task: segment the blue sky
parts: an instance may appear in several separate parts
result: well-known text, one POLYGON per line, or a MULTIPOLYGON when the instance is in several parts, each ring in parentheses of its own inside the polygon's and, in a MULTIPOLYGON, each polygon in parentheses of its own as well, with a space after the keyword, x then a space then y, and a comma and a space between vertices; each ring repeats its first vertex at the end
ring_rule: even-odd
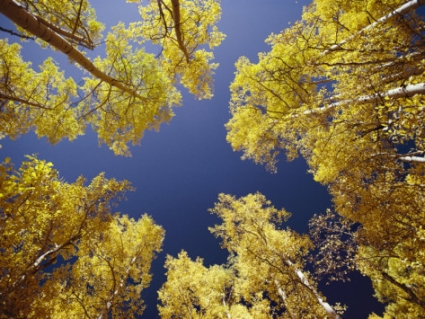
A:
MULTIPOLYGON (((241 153, 233 152, 226 142, 224 125, 230 118, 228 103, 230 95, 228 87, 233 78, 235 61, 243 55, 256 62, 258 52, 269 50, 264 40, 272 32, 277 33, 300 18, 302 7, 310 1, 280 0, 222 0, 223 15, 218 27, 228 36, 222 45, 215 50, 216 61, 221 64, 215 75, 215 96, 211 100, 199 101, 183 91, 183 106, 175 109, 176 117, 167 125, 163 125, 158 132, 147 132, 140 145, 131 149, 132 158, 117 157, 105 147, 98 147, 96 135, 89 131, 73 142, 63 141, 54 146, 30 133, 13 142, 7 139, 1 140, 0 161, 8 155, 18 167, 25 154, 38 154, 38 158, 51 161, 66 181, 73 182, 80 174, 89 179, 104 171, 109 178, 130 180, 137 191, 127 194, 128 200, 119 205, 118 211, 137 218, 144 213, 150 214, 167 232, 162 252, 154 262, 152 271, 154 275, 151 286, 144 294, 147 307, 143 318, 156 318, 156 292, 163 282, 165 270, 163 266, 166 254, 175 255, 184 248, 192 258, 202 257, 207 265, 224 262, 228 254, 219 247, 219 241, 212 236, 207 228, 220 221, 206 211, 214 205, 219 193, 228 193, 239 196, 258 191, 262 192, 278 208, 284 207, 293 214, 287 225, 300 232, 307 232, 307 222, 314 213, 321 213, 331 206, 330 198, 324 187, 314 182, 303 160, 299 160, 289 163, 282 159, 279 164, 277 174, 269 174, 264 168, 249 161, 240 160, 241 153)), ((353 283, 344 285, 333 285, 325 287, 330 302, 338 301, 351 307, 344 318, 366 318, 370 307, 376 307, 371 288, 364 285, 367 280, 357 275, 353 283)), ((119 21, 129 22, 139 18, 135 7, 120 0, 98 0, 91 2, 98 14, 98 18, 109 27, 119 21)), ((25 42, 24 58, 34 61, 34 67, 48 54, 53 54, 54 58, 69 75, 78 74, 63 56, 25 42)), ((2 27, 5 18, 0 17, 2 27)), ((94 51, 96 56, 102 51, 94 51)))

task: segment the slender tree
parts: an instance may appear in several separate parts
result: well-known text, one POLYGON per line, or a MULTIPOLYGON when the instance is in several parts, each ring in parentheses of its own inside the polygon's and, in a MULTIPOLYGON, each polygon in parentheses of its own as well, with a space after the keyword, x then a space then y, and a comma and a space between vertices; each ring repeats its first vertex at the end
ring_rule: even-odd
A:
MULTIPOLYGON (((228 133, 227 139, 234 149, 244 151, 244 158, 250 158, 259 163, 265 163, 273 170, 278 152, 285 148, 290 159, 299 151, 304 151, 309 155, 313 146, 300 143, 300 138, 308 134, 321 140, 319 135, 340 137, 341 133, 330 131, 339 128, 361 141, 378 134, 400 144, 414 136, 417 143, 421 141, 421 133, 417 124, 421 117, 420 99, 424 93, 422 60, 424 52, 421 29, 422 21, 413 11, 423 2, 409 1, 409 7, 403 1, 386 5, 382 1, 364 9, 363 4, 353 3, 333 6, 316 0, 304 13, 303 20, 279 34, 270 36, 267 41, 272 47, 270 53, 259 54, 259 61, 256 65, 243 57, 236 63, 237 71, 235 79, 231 86, 232 94, 231 106, 232 118, 227 125, 228 133)), ((418 145, 416 152, 410 150, 411 154, 397 153, 396 159, 422 163, 420 157, 407 157, 411 155, 420 155, 421 149, 418 145)), ((316 146, 315 155, 322 149, 323 156, 331 150, 316 146)), ((339 165, 333 160, 328 166, 339 165)))
POLYGON ((172 318, 175 313, 177 317, 196 318, 288 318, 340 318, 337 310, 329 304, 317 289, 317 282, 305 271, 306 256, 312 245, 308 237, 299 235, 293 231, 280 229, 281 222, 291 215, 284 210, 278 210, 262 195, 258 193, 239 198, 223 194, 219 194, 219 201, 211 211, 222 219, 223 223, 210 229, 213 234, 222 239, 222 247, 227 249, 230 254, 228 265, 204 267, 200 258, 192 262, 184 251, 176 258, 168 257, 166 264, 167 272, 167 280, 159 292, 162 304, 159 308, 163 318, 172 318))
POLYGON ((210 48, 219 45, 224 36, 214 27, 220 16, 220 7, 217 1, 197 1, 193 0, 153 1, 139 8, 143 22, 133 22, 127 29, 122 23, 114 27, 105 38, 106 50, 104 56, 91 60, 82 49, 92 50, 100 44, 102 24, 96 20, 95 13, 86 0, 76 1, 56 2, 49 5, 27 1, 6 0, 0 4, 0 12, 12 21, 25 38, 35 37, 39 43, 59 51, 64 54, 88 75, 78 86, 72 78, 66 79, 50 59, 45 60, 38 73, 21 60, 19 44, 10 44, 3 39, 0 43, 1 75, 0 90, 2 134, 14 138, 32 129, 40 136, 46 136, 54 143, 64 138, 73 139, 84 132, 87 125, 91 125, 98 134, 101 143, 106 143, 116 154, 129 155, 128 142, 138 143, 147 129, 158 129, 160 124, 169 121, 173 115, 172 108, 180 104, 182 98, 175 86, 178 80, 199 98, 210 98, 212 94, 212 74, 217 65, 210 62, 213 58, 213 53, 197 47, 208 44, 210 48), (150 40, 161 45, 161 54, 157 57, 140 49, 140 45, 150 40))
POLYGON ((411 266, 423 264, 422 230, 425 226, 423 205, 424 151, 424 70, 423 20, 416 11, 424 1, 403 1, 333 2, 316 0, 304 11, 302 20, 280 33, 269 37, 267 41, 272 45, 270 52, 259 55, 259 62, 255 64, 243 57, 236 64, 237 72, 232 86, 231 119, 227 124, 227 138, 233 149, 244 151, 243 157, 265 164, 274 172, 280 152, 284 151, 290 160, 301 154, 307 161, 315 180, 328 186, 338 214, 361 226, 355 266, 371 278, 378 296, 383 301, 389 301, 388 314, 396 317, 402 313, 412 317, 422 316, 423 274, 421 269, 411 266), (402 274, 396 270, 401 268, 410 270, 402 274))
POLYGON ((56 170, 52 169, 52 164, 31 157, 29 161, 23 163, 19 171, 15 172, 8 159, 0 167, 0 190, 1 204, 0 227, 2 235, 2 245, 0 259, 0 318, 38 318, 42 317, 67 318, 132 318, 143 311, 140 293, 150 282, 150 263, 160 249, 164 234, 162 228, 154 224, 153 220, 145 215, 137 221, 131 219, 124 215, 120 216, 111 214, 111 206, 121 197, 123 192, 130 189, 129 183, 106 179, 103 174, 95 177, 89 185, 85 187, 83 178, 79 178, 75 183, 69 184, 60 179, 56 170))

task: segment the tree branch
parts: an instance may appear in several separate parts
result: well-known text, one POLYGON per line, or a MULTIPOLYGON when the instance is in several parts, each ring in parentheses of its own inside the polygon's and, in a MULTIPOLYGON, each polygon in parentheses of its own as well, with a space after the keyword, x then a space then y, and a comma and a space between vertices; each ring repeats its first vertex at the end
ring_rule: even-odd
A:
POLYGON ((185 55, 186 61, 188 64, 190 61, 190 56, 185 46, 183 38, 183 35, 181 31, 180 10, 180 4, 179 0, 171 0, 172 4, 173 12, 173 18, 175 25, 175 31, 178 44, 178 45, 180 49, 183 53, 185 55))
POLYGON ((46 110, 51 110, 51 108, 44 106, 38 103, 31 102, 27 100, 26 100, 16 97, 4 94, 1 91, 0 94, 0 99, 2 99, 16 102, 29 105, 32 106, 46 110))
MULTIPOLYGON (((386 92, 362 96, 356 99, 346 100, 335 102, 328 105, 324 107, 305 111, 301 114, 306 115, 323 113, 331 109, 344 105, 349 105, 353 104, 357 102, 362 103, 372 103, 381 101, 383 98, 387 97, 391 99, 405 98, 412 97, 419 94, 425 94, 425 83, 421 83, 413 85, 408 85, 405 87, 400 87, 390 90, 386 92)), ((295 118, 299 115, 294 115, 295 118)))
POLYGON ((396 280, 386 272, 381 272, 383 277, 396 286, 401 289, 406 293, 409 295, 410 299, 409 301, 411 301, 415 303, 425 309, 425 302, 419 299, 417 295, 410 289, 405 285, 401 283, 396 280))
POLYGON ((28 36, 18 33, 17 33, 12 30, 6 29, 0 26, 0 31, 5 32, 10 34, 24 39, 28 39, 35 40, 35 38, 33 37, 28 36))
POLYGON ((0 12, 16 24, 52 46, 66 55, 94 76, 111 85, 138 98, 142 101, 146 101, 147 99, 139 94, 135 90, 130 87, 111 77, 100 70, 84 55, 76 49, 70 43, 49 27, 43 23, 36 17, 22 7, 13 0, 2 0, 0 3, 0 12))
POLYGON ((331 52, 341 49, 342 46, 353 39, 358 35, 362 35, 366 32, 374 28, 379 24, 387 21, 396 16, 400 16, 412 11, 421 6, 425 4, 425 0, 410 0, 398 8, 392 11, 388 14, 384 16, 372 23, 362 29, 355 34, 350 36, 342 41, 332 46, 328 49, 323 52, 320 56, 322 57, 326 55, 331 52))

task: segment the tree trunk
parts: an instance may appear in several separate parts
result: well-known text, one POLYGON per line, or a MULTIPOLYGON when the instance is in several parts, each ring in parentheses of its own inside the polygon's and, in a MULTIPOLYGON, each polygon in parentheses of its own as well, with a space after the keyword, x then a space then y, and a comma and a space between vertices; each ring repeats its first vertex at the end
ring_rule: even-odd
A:
POLYGON ((373 29, 379 24, 387 21, 395 16, 403 15, 414 10, 419 7, 425 4, 425 0, 410 0, 398 8, 386 15, 377 20, 371 24, 365 27, 355 34, 336 44, 331 46, 331 47, 323 52, 320 56, 323 56, 331 52, 339 49, 346 43, 353 39, 357 35, 361 35, 369 30, 373 29))
POLYGON ((332 307, 332 306, 321 298, 316 289, 313 288, 310 284, 305 276, 302 271, 295 267, 294 266, 292 262, 286 258, 285 262, 289 267, 293 267, 296 274, 302 284, 314 295, 316 299, 330 317, 336 319, 341 319, 341 318, 332 307))
POLYGON ((283 302, 286 308, 286 310, 290 315, 292 319, 296 319, 296 315, 295 317, 290 310, 286 305, 286 301, 287 297, 285 292, 281 287, 278 281, 275 279, 274 281, 279 294, 282 299, 283 302))
MULTIPOLYGON (((405 98, 412 97, 418 94, 425 94, 425 83, 420 83, 413 85, 409 85, 405 87, 399 87, 382 93, 378 93, 370 95, 362 96, 356 99, 349 100, 345 100, 337 102, 332 103, 327 106, 310 110, 305 111, 301 114, 306 115, 321 113, 339 106, 345 105, 349 105, 353 104, 357 102, 364 103, 373 103, 381 101, 383 98, 387 97, 391 99, 405 98)), ((294 115, 295 118, 299 115, 294 115)))
POLYGON ((186 60, 187 63, 191 62, 190 61, 190 57, 188 52, 184 44, 183 37, 180 26, 181 25, 180 12, 180 4, 179 0, 171 0, 172 4, 173 12, 173 18, 175 26, 174 25, 177 40, 179 48, 184 53, 186 60))
MULTIPOLYGON (((108 318, 108 314, 113 305, 115 297, 119 294, 124 287, 127 280, 128 279, 131 268, 133 266, 137 259, 137 257, 133 257, 125 273, 125 277, 123 277, 120 281, 118 285, 118 287, 114 287, 113 291, 110 297, 107 301, 105 307, 100 314, 99 313, 98 319, 108 318)), ((114 270, 108 262, 108 264, 111 270, 111 272, 114 272, 114 270)), ((113 277, 115 277, 114 275, 113 273, 113 277)))
POLYGON ((87 71, 97 78, 109 84, 142 100, 146 99, 139 95, 136 91, 104 73, 100 70, 87 58, 79 51, 73 47, 70 43, 43 23, 43 20, 33 15, 13 0, 1 0, 0 5, 0 12, 20 27, 51 45, 51 46, 65 54, 72 60, 78 64, 87 71))
POLYGON ((407 156, 403 156, 399 157, 400 160, 406 162, 413 162, 423 164, 425 164, 425 158, 423 157, 414 156, 406 155, 407 156))

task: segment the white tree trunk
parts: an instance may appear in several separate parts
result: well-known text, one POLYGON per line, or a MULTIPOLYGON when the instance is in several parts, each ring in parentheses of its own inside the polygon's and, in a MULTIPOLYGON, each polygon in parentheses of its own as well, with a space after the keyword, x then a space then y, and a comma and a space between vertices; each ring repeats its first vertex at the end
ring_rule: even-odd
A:
POLYGON ((424 164, 425 163, 425 159, 424 157, 412 156, 403 156, 399 157, 400 160, 406 162, 412 162, 424 164))
MULTIPOLYGON (((222 302, 224 307, 227 308, 228 308, 228 307, 225 300, 225 295, 223 295, 223 297, 222 302)), ((228 319, 231 319, 231 315, 228 310, 227 312, 226 310, 226 315, 228 319)))
MULTIPOLYGON (((278 281, 275 279, 274 281, 279 294, 283 301, 283 302, 285 305, 286 306, 286 301, 287 297, 285 292, 281 287, 278 281)), ((288 313, 289 313, 292 319, 296 319, 296 316, 286 307, 287 309, 286 309, 288 313)))
POLYGON ((425 83, 421 83, 413 85, 409 85, 405 87, 400 87, 390 90, 386 92, 363 96, 356 99, 337 102, 329 105, 328 108, 336 107, 341 105, 348 104, 352 104, 356 102, 365 103, 373 103, 381 101, 383 98, 387 98, 394 99, 412 97, 418 94, 425 94, 425 83))
POLYGON ((410 0, 395 10, 377 20, 371 24, 365 27, 355 34, 336 44, 332 46, 321 54, 321 57, 331 52, 339 49, 345 44, 351 40, 357 35, 361 35, 369 30, 373 29, 379 24, 389 20, 393 17, 399 15, 403 15, 414 10, 419 7, 425 4, 425 0, 410 0))
MULTIPOLYGON (((130 264, 126 270, 125 275, 121 280, 118 285, 113 292, 106 303, 106 306, 99 315, 98 318, 99 319, 107 318, 109 312, 113 305, 115 297, 117 296, 124 287, 127 280, 132 266, 133 266, 137 259, 137 257, 133 257, 130 263, 130 264)), ((112 267, 111 269, 112 273, 114 270, 112 267)))
POLYGON ((399 87, 382 93, 378 93, 370 95, 362 96, 356 99, 346 100, 335 102, 328 105, 324 107, 305 111, 304 110, 303 115, 306 115, 322 113, 339 106, 347 106, 353 104, 357 102, 364 103, 373 103, 378 102, 387 97, 393 99, 412 97, 419 94, 425 94, 425 83, 420 83, 413 85, 409 85, 405 87, 399 87))
POLYGON ((341 319, 341 318, 332 307, 332 306, 321 298, 317 290, 312 287, 305 276, 302 271, 295 267, 294 266, 294 265, 290 260, 286 259, 285 261, 288 266, 293 267, 296 274, 300 281, 305 287, 309 289, 311 293, 315 296, 316 299, 330 317, 336 319, 341 319))

